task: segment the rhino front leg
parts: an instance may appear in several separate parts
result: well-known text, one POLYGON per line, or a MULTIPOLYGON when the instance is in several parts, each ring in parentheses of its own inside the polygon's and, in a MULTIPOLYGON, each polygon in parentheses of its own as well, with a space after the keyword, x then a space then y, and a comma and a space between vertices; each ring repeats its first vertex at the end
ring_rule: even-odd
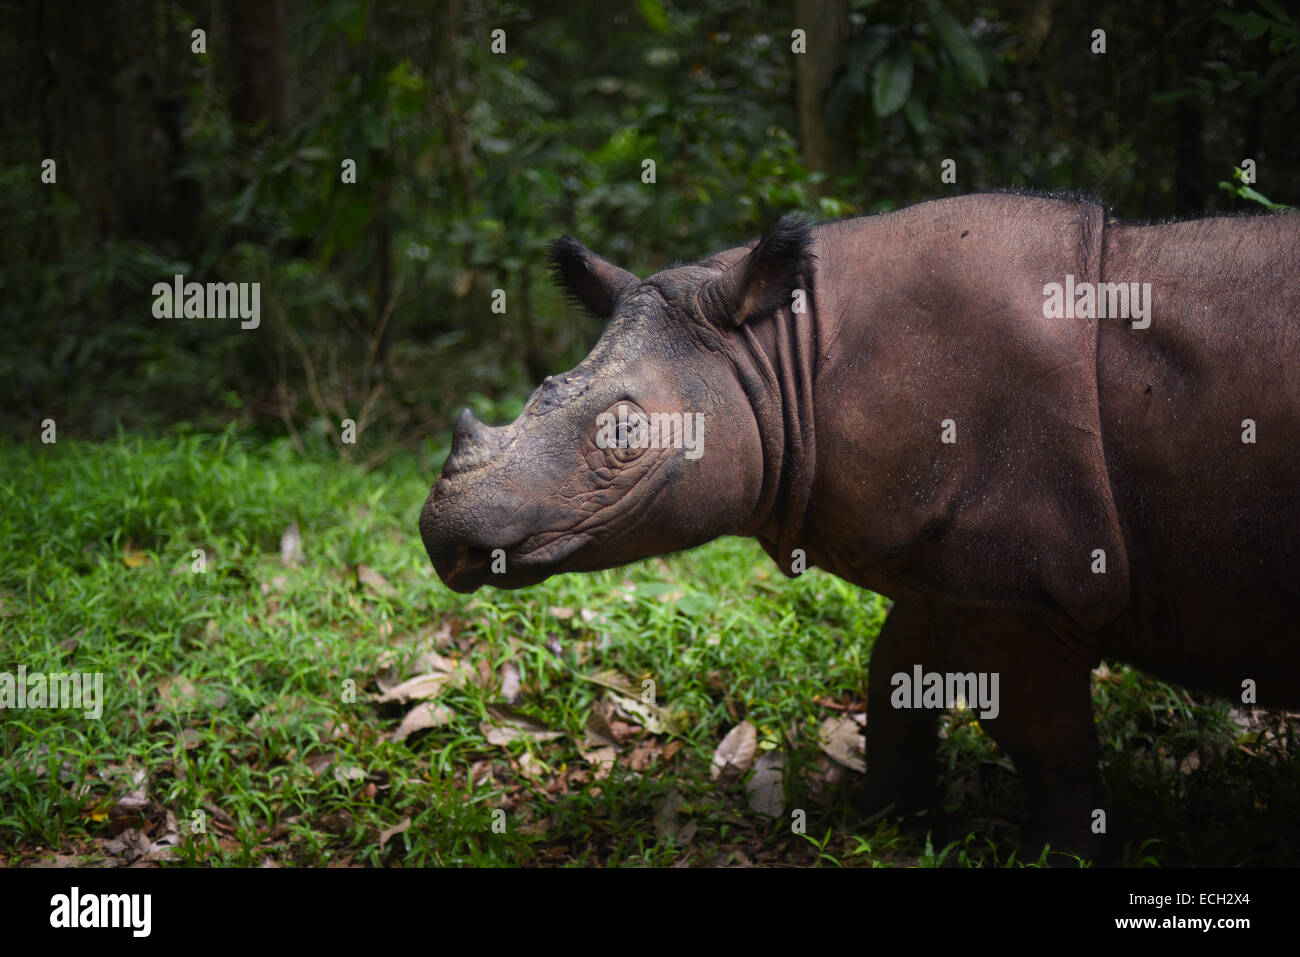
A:
POLYGON ((894 708, 891 704, 892 676, 900 672, 910 676, 918 663, 930 670, 940 668, 931 622, 922 608, 894 604, 877 638, 869 663, 866 741, 867 784, 863 804, 864 813, 872 814, 892 804, 895 814, 905 814, 934 807, 937 803, 936 728, 938 713, 932 710, 894 708))
POLYGON ((962 629, 962 637, 947 648, 955 670, 998 673, 997 717, 978 716, 981 725, 1010 756, 1025 787, 1029 816, 1024 852, 1036 856, 1045 842, 1057 850, 1069 850, 1091 859, 1099 848, 1092 832, 1093 812, 1098 806, 1098 745, 1093 717, 1089 668, 1063 652, 1063 642, 1045 629, 1034 628, 1021 621, 1004 619, 983 628, 962 629))

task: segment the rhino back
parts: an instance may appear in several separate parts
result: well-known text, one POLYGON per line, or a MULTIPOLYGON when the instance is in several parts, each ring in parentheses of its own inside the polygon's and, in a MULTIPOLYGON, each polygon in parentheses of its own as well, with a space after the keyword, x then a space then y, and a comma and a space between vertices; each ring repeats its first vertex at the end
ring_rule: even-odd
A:
POLYGON ((1258 680, 1261 703, 1280 703, 1286 689, 1300 687, 1300 216, 1220 218, 1158 226, 1107 225, 1101 269, 1107 282, 1151 282, 1151 326, 1140 330, 1119 319, 1099 321, 1098 379, 1101 420, 1107 465, 1131 566, 1133 600, 1129 612, 1108 637, 1109 650, 1174 679, 1239 694, 1245 677, 1258 680))

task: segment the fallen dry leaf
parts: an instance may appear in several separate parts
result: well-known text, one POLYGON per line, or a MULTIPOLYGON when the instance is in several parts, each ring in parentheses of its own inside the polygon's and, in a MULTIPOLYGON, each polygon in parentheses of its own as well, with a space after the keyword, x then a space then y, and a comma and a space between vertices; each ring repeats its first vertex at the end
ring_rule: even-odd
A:
POLYGON ((455 713, 451 708, 430 702, 420 702, 406 714, 398 728, 388 736, 388 741, 399 742, 415 732, 448 724, 453 720, 455 713))
POLYGON ((677 729, 678 722, 663 708, 635 698, 613 692, 608 692, 621 716, 639 724, 652 734, 663 734, 677 729))
POLYGON ((629 697, 636 697, 641 693, 641 689, 634 684, 632 680, 626 677, 616 670, 605 670, 593 674, 579 676, 584 680, 599 685, 617 693, 629 697))
POLYGON ((784 788, 783 777, 785 766, 785 758, 779 751, 774 750, 764 752, 758 757, 754 765, 754 771, 746 785, 747 803, 751 810, 761 815, 774 818, 781 816, 784 806, 784 788))
POLYGON ((646 771, 662 753, 657 743, 652 741, 648 744, 644 744, 634 747, 625 760, 626 765, 633 771, 646 771))
POLYGON ((717 747, 712 760, 711 777, 723 787, 728 787, 738 781, 753 763, 757 748, 757 729, 752 723, 746 720, 737 725, 728 733, 717 747))
POLYGON ((480 729, 489 743, 496 745, 504 745, 521 737, 530 737, 538 741, 550 740, 564 736, 564 732, 549 729, 545 724, 509 706, 503 705, 488 705, 486 709, 490 720, 480 723, 480 729))
POLYGON ((306 559, 302 548, 300 531, 296 523, 292 523, 287 526, 282 534, 280 542, 280 552, 282 564, 291 567, 301 565, 306 559))
POLYGON ((821 724, 819 731, 819 744, 823 752, 843 766, 863 774, 867 770, 864 758, 865 744, 862 734, 862 726, 865 721, 865 715, 850 715, 841 718, 828 717, 821 724))
POLYGON ((403 819, 400 823, 392 827, 381 832, 379 839, 379 850, 382 852, 390 839, 406 831, 412 823, 410 817, 403 819))
POLYGON ((341 783, 345 783, 349 781, 361 780, 365 778, 365 771, 360 767, 349 765, 337 765, 333 767, 333 776, 341 783))
POLYGON ((305 763, 314 775, 319 775, 336 760, 338 754, 334 753, 322 752, 311 755, 305 759, 305 763))
POLYGON ((519 667, 514 661, 505 661, 501 667, 502 675, 501 696, 507 703, 512 705, 517 703, 522 694, 519 667))
POLYGON ((320 815, 315 823, 318 828, 329 833, 340 834, 348 830, 352 824, 352 814, 345 810, 337 810, 320 815))
POLYGON ((539 780, 551 772, 551 768, 529 752, 525 751, 515 760, 510 761, 517 771, 530 779, 539 780))
POLYGON ((377 703, 421 701, 436 697, 443 688, 451 684, 460 685, 463 681, 463 675, 445 672, 434 672, 415 676, 391 688, 374 699, 377 703))
POLYGON ((397 591, 387 580, 383 575, 366 565, 362 564, 356 567, 356 576, 359 583, 367 588, 373 593, 385 598, 393 598, 397 596, 397 591))
POLYGON ((412 664, 412 668, 418 672, 434 672, 441 671, 466 676, 470 674, 469 669, 460 660, 444 656, 434 649, 428 647, 417 655, 412 664))
POLYGON ((613 706, 605 701, 595 701, 592 706, 585 724, 585 732, 584 745, 589 747, 616 746, 619 742, 615 730, 611 727, 610 716, 613 711, 613 706))

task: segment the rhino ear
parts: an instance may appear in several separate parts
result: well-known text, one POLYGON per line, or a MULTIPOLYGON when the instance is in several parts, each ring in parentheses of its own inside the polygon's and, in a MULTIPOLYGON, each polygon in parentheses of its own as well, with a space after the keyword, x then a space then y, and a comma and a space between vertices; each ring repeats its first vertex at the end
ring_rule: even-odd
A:
POLYGON ((811 227, 807 221, 795 215, 787 215, 766 233, 748 254, 711 283, 707 299, 715 308, 715 315, 725 316, 725 323, 737 326, 792 305, 794 291, 799 288, 810 289, 815 261, 811 248, 811 227))
POLYGON ((581 306, 598 318, 607 319, 613 314, 619 297, 632 284, 639 282, 636 276, 587 250, 581 243, 567 235, 555 241, 549 246, 549 257, 553 278, 575 304, 581 306))

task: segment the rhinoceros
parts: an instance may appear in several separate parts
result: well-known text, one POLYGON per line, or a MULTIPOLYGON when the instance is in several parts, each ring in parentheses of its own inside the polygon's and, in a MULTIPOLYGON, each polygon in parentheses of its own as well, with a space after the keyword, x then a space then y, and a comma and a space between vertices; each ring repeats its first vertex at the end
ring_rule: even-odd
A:
POLYGON ((753 536, 786 575, 816 566, 894 601, 869 658, 866 803, 905 812, 934 804, 936 715, 953 697, 899 690, 915 676, 990 677, 999 697, 982 724, 1011 757, 1025 785, 1034 837, 1070 848, 1095 848, 1098 755, 1089 674, 1103 658, 1118 659, 1173 681, 1263 706, 1300 704, 1300 216, 1276 215, 1139 225, 1114 221, 1099 204, 1038 196, 981 193, 818 226, 786 216, 757 241, 640 279, 565 236, 551 246, 554 274, 572 299, 609 322, 590 354, 570 372, 546 378, 511 425, 486 428, 466 409, 455 424, 452 449, 422 511, 419 531, 438 575, 454 591, 529 586, 557 573, 597 570, 696 546, 722 535, 753 536))

